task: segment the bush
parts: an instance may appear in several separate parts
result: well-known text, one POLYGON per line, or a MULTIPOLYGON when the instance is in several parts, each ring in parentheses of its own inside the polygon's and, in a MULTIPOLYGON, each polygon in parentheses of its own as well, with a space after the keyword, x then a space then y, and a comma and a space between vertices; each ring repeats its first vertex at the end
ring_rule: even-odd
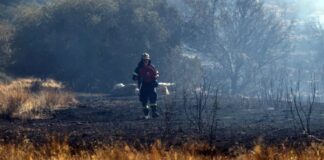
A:
POLYGON ((114 83, 129 81, 132 73, 141 55, 145 51, 150 52, 153 60, 160 70, 161 75, 165 75, 169 73, 168 65, 170 61, 169 57, 173 54, 179 54, 171 51, 180 43, 180 25, 177 13, 174 9, 168 7, 167 3, 163 0, 136 0, 132 1, 124 0, 61 0, 38 7, 34 5, 28 6, 20 6, 20 12, 14 23, 17 28, 12 42, 13 54, 8 71, 13 74, 19 76, 51 77, 67 83, 75 89, 79 91, 107 91, 114 83))
POLYGON ((13 81, 9 83, 0 83, 0 115, 3 117, 10 118, 33 119, 45 118, 49 116, 53 110, 68 106, 77 103, 72 93, 67 92, 63 90, 64 86, 60 83, 53 80, 47 80, 43 81, 39 79, 19 79, 13 81))

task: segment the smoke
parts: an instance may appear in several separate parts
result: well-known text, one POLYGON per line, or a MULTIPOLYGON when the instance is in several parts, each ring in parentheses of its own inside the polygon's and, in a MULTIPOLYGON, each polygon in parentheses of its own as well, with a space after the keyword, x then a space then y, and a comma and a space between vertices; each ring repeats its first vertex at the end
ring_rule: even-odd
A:
POLYGON ((319 20, 324 26, 324 0, 274 0, 263 0, 266 6, 270 7, 281 8, 287 11, 289 17, 302 23, 311 20, 319 20))
POLYGON ((299 18, 303 20, 312 19, 314 18, 319 20, 323 25, 324 23, 324 1, 320 0, 315 0, 317 1, 311 0, 293 0, 294 2, 292 3, 296 3, 296 5, 298 13, 297 13, 299 18))

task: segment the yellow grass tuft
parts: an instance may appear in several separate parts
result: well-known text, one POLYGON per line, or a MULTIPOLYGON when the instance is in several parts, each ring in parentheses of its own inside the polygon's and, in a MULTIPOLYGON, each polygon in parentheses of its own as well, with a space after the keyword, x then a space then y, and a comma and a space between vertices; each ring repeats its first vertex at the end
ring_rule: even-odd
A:
POLYGON ((64 86, 60 83, 53 80, 47 80, 43 81, 39 79, 33 79, 20 79, 12 81, 8 83, 0 83, 0 115, 10 118, 33 119, 38 119, 47 117, 51 111, 67 106, 75 104, 77 102, 73 94, 63 90, 64 86))
POLYGON ((22 88, 29 89, 34 91, 38 91, 42 89, 45 90, 56 90, 63 89, 64 87, 64 85, 60 82, 56 81, 52 79, 48 79, 44 80, 33 78, 22 78, 10 82, 9 84, 4 84, 9 88, 22 88))

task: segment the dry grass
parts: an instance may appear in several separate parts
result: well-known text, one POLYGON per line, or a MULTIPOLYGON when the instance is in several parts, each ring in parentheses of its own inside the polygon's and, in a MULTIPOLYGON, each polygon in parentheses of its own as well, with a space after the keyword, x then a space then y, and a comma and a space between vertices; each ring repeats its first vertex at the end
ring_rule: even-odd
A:
POLYGON ((35 79, 29 78, 31 79, 20 79, 12 81, 8 83, 0 83, 0 114, 4 117, 10 118, 33 119, 38 119, 47 117, 53 110, 76 103, 76 101, 72 93, 64 91, 64 86, 60 83, 53 80, 45 80, 35 79))
POLYGON ((253 148, 255 149, 247 150, 243 148, 238 148, 232 151, 231 155, 222 154, 204 144, 196 143, 192 143, 178 147, 166 147, 159 141, 147 148, 138 149, 124 143, 118 143, 114 145, 97 148, 91 151, 84 151, 74 152, 72 148, 65 142, 62 143, 55 141, 50 142, 46 145, 36 147, 26 139, 25 141, 18 145, 8 144, 0 145, 0 159, 12 160, 27 159, 44 159, 63 160, 67 159, 102 160, 102 159, 109 160, 184 160, 210 160, 208 159, 223 160, 233 159, 242 160, 307 160, 324 159, 324 145, 314 143, 303 149, 291 149, 283 146, 279 147, 264 147, 261 145, 257 145, 253 148))

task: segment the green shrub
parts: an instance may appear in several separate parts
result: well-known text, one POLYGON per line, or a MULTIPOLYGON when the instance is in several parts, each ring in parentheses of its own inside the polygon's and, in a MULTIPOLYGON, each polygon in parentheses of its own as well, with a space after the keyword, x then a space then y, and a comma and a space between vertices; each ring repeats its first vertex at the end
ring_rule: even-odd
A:
POLYGON ((64 82, 71 86, 75 89, 81 91, 105 91, 116 82, 126 82, 130 80, 130 76, 139 59, 141 54, 145 51, 150 52, 154 62, 164 77, 169 73, 170 68, 169 66, 171 54, 179 54, 171 51, 180 43, 180 22, 176 11, 168 6, 164 0, 60 0, 41 6, 29 5, 17 6, 21 7, 14 23, 17 28, 12 43, 13 54, 8 71, 13 74, 19 76, 51 77, 64 82))

